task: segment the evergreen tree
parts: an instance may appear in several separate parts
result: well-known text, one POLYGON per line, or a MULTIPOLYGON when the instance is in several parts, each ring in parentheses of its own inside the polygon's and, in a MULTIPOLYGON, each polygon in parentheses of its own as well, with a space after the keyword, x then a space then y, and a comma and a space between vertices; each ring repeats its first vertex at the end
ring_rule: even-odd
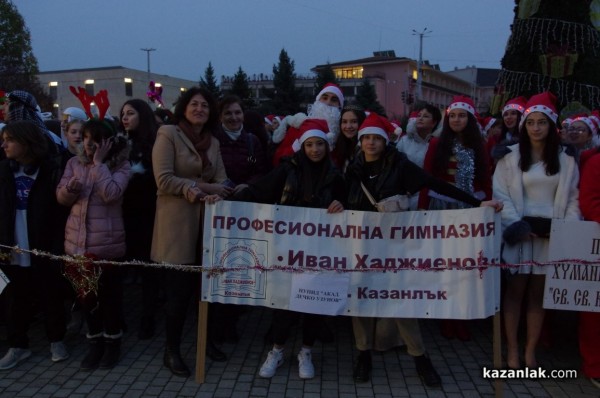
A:
POLYGON ((27 91, 35 97, 43 111, 52 111, 52 99, 44 90, 40 84, 37 75, 39 73, 37 60, 32 51, 30 33, 25 24, 24 20, 11 0, 0 0, 0 89, 9 92, 17 89, 27 91))
POLYGON ((502 70, 496 87, 497 93, 491 108, 494 114, 508 99, 521 95, 528 97, 543 91, 551 91, 558 97, 559 108, 576 101, 590 108, 600 108, 600 32, 600 0, 582 0, 578 1, 558 0, 515 0, 515 18, 511 27, 511 33, 502 62, 502 70))
POLYGON ((211 92, 216 99, 218 100, 222 95, 220 88, 216 80, 213 66, 210 61, 205 71, 204 76, 205 77, 200 79, 199 86, 211 92))
POLYGON ((294 61, 290 59, 285 49, 282 49, 279 56, 279 64, 273 66, 274 80, 273 78, 274 90, 265 90, 265 95, 271 98, 269 107, 273 109, 279 114, 294 114, 300 111, 300 105, 302 101, 302 94, 300 89, 296 88, 295 84, 296 76, 294 70, 294 61))
POLYGON ((253 98, 251 89, 249 87, 249 83, 247 74, 242 70, 241 65, 233 78, 233 80, 230 93, 236 95, 241 98, 245 109, 249 109, 253 107, 255 103, 253 98))
POLYGON ((361 85, 358 88, 356 98, 356 102, 366 110, 371 111, 383 116, 386 116, 385 110, 381 104, 378 101, 375 89, 368 79, 364 78, 361 85))
POLYGON ((325 85, 329 83, 333 83, 338 84, 334 71, 329 62, 328 62, 324 68, 318 70, 315 82, 314 93, 315 95, 320 92, 325 85))

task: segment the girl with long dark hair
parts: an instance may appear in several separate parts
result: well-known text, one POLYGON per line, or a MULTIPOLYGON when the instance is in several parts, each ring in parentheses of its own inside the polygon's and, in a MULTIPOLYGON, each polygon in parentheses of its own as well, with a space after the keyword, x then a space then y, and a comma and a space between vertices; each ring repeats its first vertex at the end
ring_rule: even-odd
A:
MULTIPOLYGON (((146 262, 150 261, 150 251, 156 206, 156 193, 157 189, 152 167, 152 148, 156 139, 157 125, 154 113, 146 101, 139 99, 131 99, 124 103, 120 112, 120 127, 125 133, 131 145, 129 160, 131 167, 131 178, 123 198, 123 214, 126 236, 126 259, 135 260, 146 262)), ((162 272, 158 269, 144 268, 140 270, 142 282, 142 314, 138 338, 143 339, 150 339, 154 333, 154 317, 158 304, 158 297, 162 272)), ((135 269, 128 270, 137 276, 135 269)))
MULTIPOLYGON (((344 210, 342 202, 345 197, 345 186, 342 175, 330 161, 327 137, 328 127, 325 120, 317 119, 307 119, 299 126, 300 138, 295 141, 293 147, 295 154, 290 157, 284 157, 275 169, 234 196, 235 200, 326 209, 330 213, 336 213, 344 210)), ((275 310, 273 314, 272 331, 274 344, 259 372, 260 377, 269 378, 274 376, 278 367, 283 364, 283 351, 293 323, 301 314, 292 311, 282 310, 275 310)), ((299 362, 299 378, 308 379, 315 377, 311 351, 322 324, 322 315, 303 314, 303 340, 302 347, 297 357, 299 362)))
POLYGON ((542 305, 546 271, 541 267, 523 264, 534 261, 543 263, 548 260, 550 225, 551 219, 580 219, 578 200, 578 188, 579 172, 574 158, 566 153, 561 145, 557 127, 556 99, 553 94, 546 92, 534 96, 527 102, 521 123, 519 143, 509 147, 509 152, 498 162, 494 176, 494 198, 503 201, 502 222, 504 243, 501 257, 506 263, 520 266, 511 267, 503 302, 503 308, 507 345, 507 365, 511 368, 520 368, 518 337, 518 329, 523 299, 527 300, 526 312, 527 334, 525 349, 525 363, 527 367, 537 367, 535 353, 543 323, 545 312, 542 305))
POLYGON ((340 133, 337 138, 331 155, 334 163, 340 171, 344 171, 349 164, 354 160, 358 152, 358 131, 360 126, 366 118, 366 114, 362 108, 356 105, 348 104, 341 110, 340 127, 340 133))

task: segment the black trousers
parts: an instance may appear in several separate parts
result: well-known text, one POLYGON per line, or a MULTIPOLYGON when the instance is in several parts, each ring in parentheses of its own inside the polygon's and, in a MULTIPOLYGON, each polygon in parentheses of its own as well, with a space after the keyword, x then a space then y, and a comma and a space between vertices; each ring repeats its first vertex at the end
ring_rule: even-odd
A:
POLYGON ((7 337, 9 347, 20 348, 28 348, 29 342, 27 333, 29 328, 35 306, 41 310, 44 316, 44 324, 47 337, 50 342, 55 342, 63 340, 66 330, 66 322, 63 304, 63 293, 64 281, 61 272, 61 264, 54 261, 47 261, 30 267, 21 267, 17 265, 3 265, 1 268, 10 281, 2 294, 6 299, 7 337))
POLYGON ((190 302, 192 298, 197 305, 199 297, 201 278, 199 273, 174 270, 169 269, 165 271, 165 283, 166 303, 165 307, 166 317, 165 321, 166 327, 166 343, 169 348, 175 349, 179 349, 184 325, 190 302))
POLYGON ((302 337, 303 345, 311 347, 314 345, 323 323, 323 316, 314 314, 302 313, 287 310, 275 309, 273 313, 272 326, 273 342, 278 345, 284 345, 289 336, 292 325, 302 317, 302 337))
POLYGON ((110 335, 119 335, 122 331, 123 291, 122 282, 123 270, 117 267, 113 268, 103 268, 99 281, 97 300, 91 300, 87 299, 83 300, 83 308, 85 312, 85 317, 88 328, 88 335, 93 336, 103 333, 110 335))
POLYGON ((140 269, 142 281, 142 318, 153 320, 159 305, 159 297, 160 291, 164 283, 164 269, 148 267, 140 269))

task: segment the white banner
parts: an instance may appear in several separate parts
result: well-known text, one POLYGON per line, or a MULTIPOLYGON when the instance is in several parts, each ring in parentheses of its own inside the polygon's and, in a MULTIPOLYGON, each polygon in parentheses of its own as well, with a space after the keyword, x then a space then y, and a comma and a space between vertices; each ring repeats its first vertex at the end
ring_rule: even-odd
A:
POLYGON ((0 294, 8 284, 10 282, 7 276, 0 270, 0 294))
POLYGON ((562 261, 547 266, 543 308, 592 312, 600 312, 600 264, 585 264, 577 260, 594 261, 600 260, 600 224, 595 222, 579 221, 553 220, 550 242, 549 261, 562 261))
POLYGON ((353 211, 329 214, 323 209, 315 209, 224 201, 206 207, 204 231, 203 265, 215 267, 215 272, 205 274, 202 286, 203 301, 253 305, 315 313, 359 316, 475 319, 488 317, 498 311, 500 291, 499 268, 493 265, 499 263, 500 233, 499 217, 489 208, 425 212, 384 213, 353 211))

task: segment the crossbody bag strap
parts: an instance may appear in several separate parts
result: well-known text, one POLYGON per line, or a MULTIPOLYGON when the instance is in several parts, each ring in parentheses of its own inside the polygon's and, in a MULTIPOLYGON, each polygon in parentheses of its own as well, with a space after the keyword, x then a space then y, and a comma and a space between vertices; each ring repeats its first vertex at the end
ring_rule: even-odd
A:
POLYGON ((363 191, 371 203, 374 207, 378 207, 376 205, 377 203, 374 198, 368 190, 362 181, 361 182, 361 187, 363 191))

